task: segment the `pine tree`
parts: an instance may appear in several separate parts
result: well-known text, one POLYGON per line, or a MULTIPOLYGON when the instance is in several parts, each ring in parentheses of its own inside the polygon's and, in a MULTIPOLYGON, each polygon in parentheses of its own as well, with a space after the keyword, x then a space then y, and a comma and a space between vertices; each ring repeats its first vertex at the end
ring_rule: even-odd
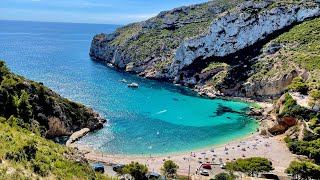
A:
POLYGON ((5 113, 4 114, 5 118, 9 118, 12 115, 16 116, 17 114, 18 116, 18 113, 16 101, 17 97, 13 96, 14 95, 9 94, 7 100, 5 109, 5 113))
POLYGON ((29 97, 28 93, 24 90, 21 90, 21 95, 19 100, 18 103, 19 116, 25 121, 23 122, 29 123, 31 122, 32 114, 31 107, 32 109, 32 107, 29 102, 29 97))

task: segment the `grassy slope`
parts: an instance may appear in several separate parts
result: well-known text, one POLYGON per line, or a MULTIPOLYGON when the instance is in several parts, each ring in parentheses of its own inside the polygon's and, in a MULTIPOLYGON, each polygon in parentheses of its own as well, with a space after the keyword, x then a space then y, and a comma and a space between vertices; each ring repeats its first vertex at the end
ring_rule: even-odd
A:
POLYGON ((16 125, 10 125, 6 122, 0 124, 0 161, 2 161, 0 168, 0 179, 36 179, 41 177, 51 179, 108 179, 100 174, 95 174, 95 173, 88 164, 84 162, 79 157, 79 161, 73 160, 76 153, 74 150, 45 139, 27 130, 16 125))

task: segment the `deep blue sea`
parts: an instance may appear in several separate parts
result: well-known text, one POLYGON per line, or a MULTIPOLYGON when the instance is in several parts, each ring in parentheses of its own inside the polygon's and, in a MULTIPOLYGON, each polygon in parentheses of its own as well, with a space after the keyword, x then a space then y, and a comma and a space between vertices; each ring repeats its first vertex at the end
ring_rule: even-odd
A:
POLYGON ((244 113, 250 105, 242 102, 219 100, 221 99, 212 100, 201 98, 194 93, 183 87, 177 87, 171 84, 148 80, 110 68, 104 64, 91 60, 88 54, 92 37, 98 33, 110 33, 120 26, 112 25, 30 22, 14 21, 0 21, 0 58, 6 61, 8 66, 13 72, 38 82, 42 82, 55 91, 65 97, 91 107, 100 113, 108 122, 103 129, 87 136, 77 143, 90 146, 90 147, 107 153, 133 155, 148 154, 164 154, 191 151, 197 149, 225 143, 248 135, 255 131, 257 125, 255 120, 248 118, 244 113), (136 82, 141 86, 137 89, 130 89, 118 80, 125 79, 129 82, 136 82), (237 112, 230 112, 230 109, 237 112))

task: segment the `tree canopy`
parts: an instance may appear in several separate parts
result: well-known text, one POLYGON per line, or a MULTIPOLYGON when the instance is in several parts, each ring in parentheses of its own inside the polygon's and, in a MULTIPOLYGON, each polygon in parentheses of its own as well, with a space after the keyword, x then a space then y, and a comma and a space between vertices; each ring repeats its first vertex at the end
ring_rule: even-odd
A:
POLYGON ((257 157, 251 157, 253 158, 239 159, 236 160, 231 162, 227 162, 226 169, 230 171, 237 171, 242 172, 248 175, 253 177, 258 175, 260 173, 265 172, 269 172, 273 170, 274 169, 272 166, 272 162, 265 158, 257 157))
POLYGON ((296 161, 292 161, 289 166, 286 170, 285 172, 294 176, 294 178, 299 179, 318 179, 320 174, 320 166, 314 164, 310 162, 304 161, 300 162, 296 161))
POLYGON ((177 164, 175 164, 172 160, 169 160, 165 161, 165 162, 162 168, 163 169, 161 169, 166 177, 173 177, 176 173, 179 167, 177 164))
POLYGON ((125 165, 124 169, 123 167, 122 169, 122 173, 131 175, 135 180, 142 180, 147 179, 146 176, 147 171, 148 173, 148 168, 144 165, 140 164, 137 162, 132 162, 129 164, 125 165))

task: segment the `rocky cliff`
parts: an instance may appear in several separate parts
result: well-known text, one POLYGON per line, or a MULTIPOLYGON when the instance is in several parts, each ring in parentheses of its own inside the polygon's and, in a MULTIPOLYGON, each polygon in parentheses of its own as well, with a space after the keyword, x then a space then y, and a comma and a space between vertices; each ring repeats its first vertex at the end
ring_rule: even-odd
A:
POLYGON ((294 43, 274 41, 279 35, 284 34, 301 22, 320 16, 320 6, 319 1, 312 0, 296 1, 285 0, 279 1, 266 0, 252 1, 235 1, 217 0, 201 4, 185 7, 177 8, 170 11, 162 12, 155 17, 143 22, 131 24, 121 28, 111 34, 99 34, 94 37, 90 51, 92 57, 109 62, 127 71, 137 73, 145 77, 170 81, 191 87, 200 93, 211 96, 222 95, 257 97, 275 96, 281 94, 287 85, 289 85, 294 77, 301 76, 307 79, 311 76, 309 70, 296 61, 284 61, 278 56, 283 56, 285 49, 294 45, 294 43), (273 76, 266 76, 273 73, 273 76), (266 74, 261 74, 262 70, 266 74))

